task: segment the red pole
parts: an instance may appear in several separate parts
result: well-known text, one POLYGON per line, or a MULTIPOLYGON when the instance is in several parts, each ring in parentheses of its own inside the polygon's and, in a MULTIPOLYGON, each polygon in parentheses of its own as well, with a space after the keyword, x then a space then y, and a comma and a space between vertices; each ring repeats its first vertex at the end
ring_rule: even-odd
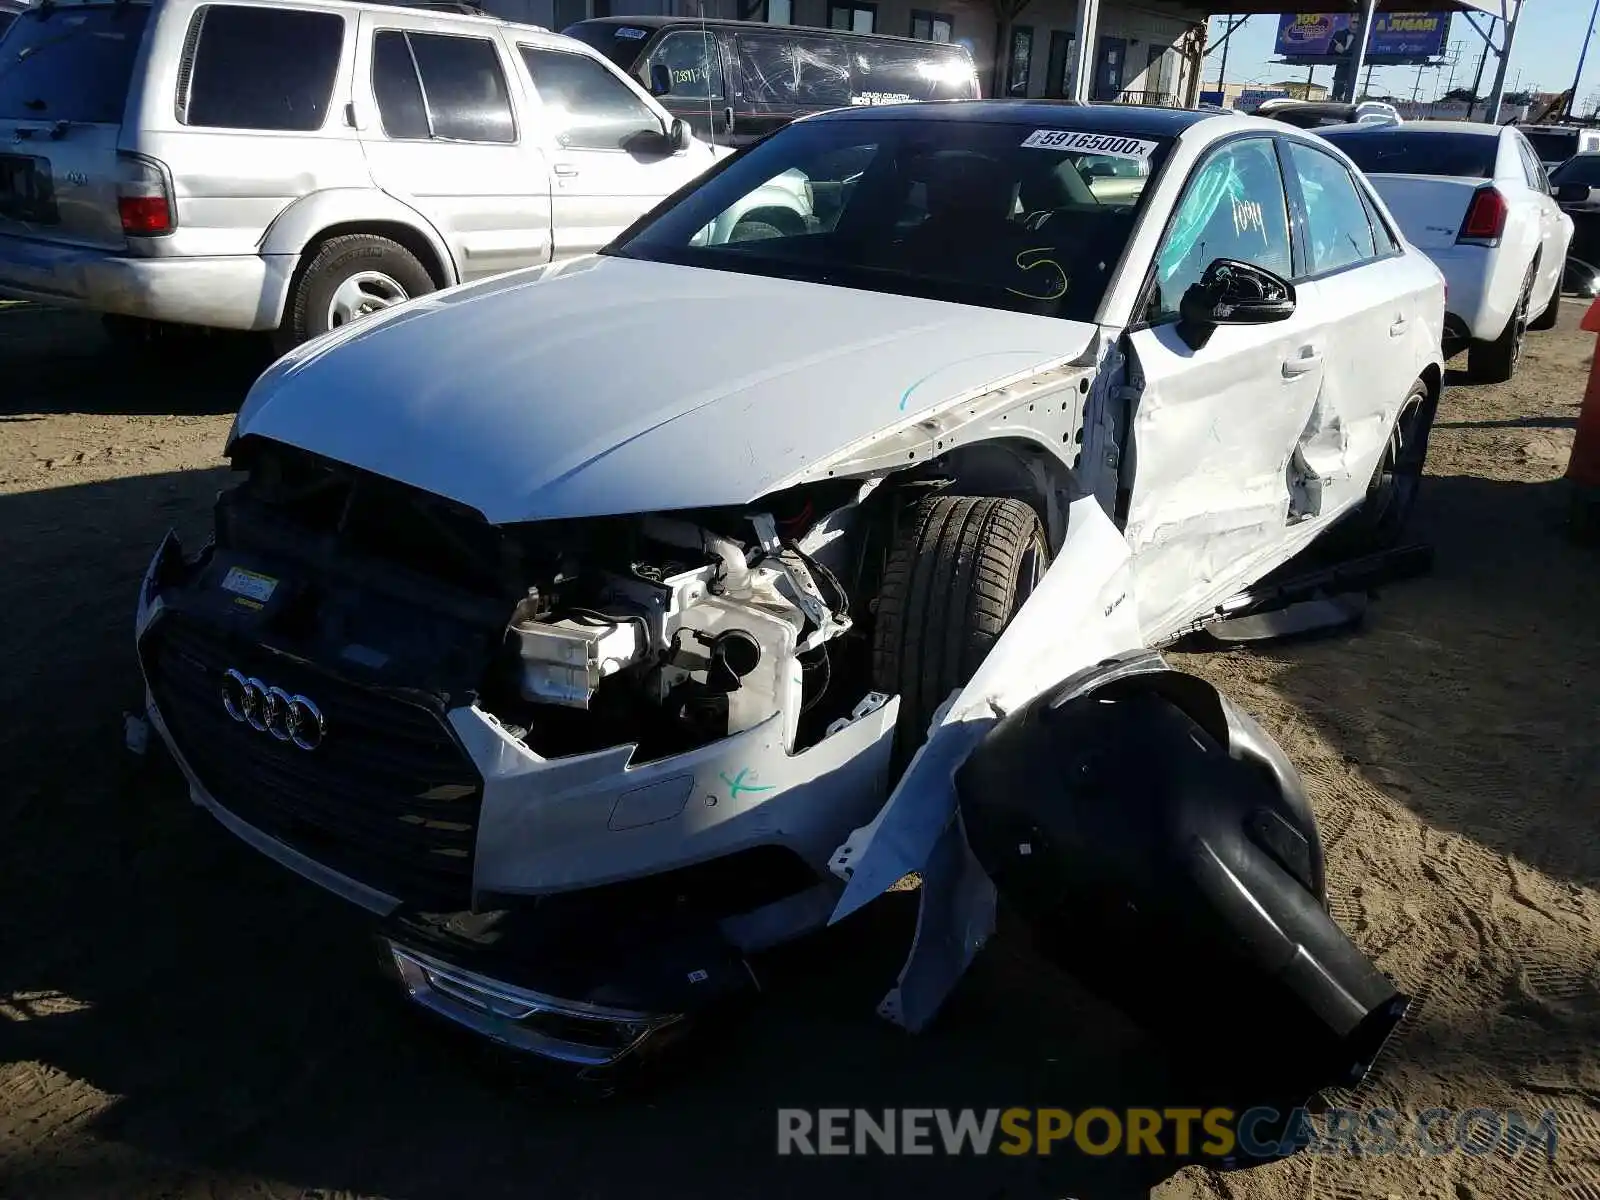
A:
MULTIPOLYGON (((1566 476, 1573 487, 1572 516, 1574 531, 1587 540, 1600 540, 1600 353, 1591 360, 1590 371, 1566 476)), ((1584 331, 1600 334, 1600 299, 1595 299, 1580 323, 1584 331)))

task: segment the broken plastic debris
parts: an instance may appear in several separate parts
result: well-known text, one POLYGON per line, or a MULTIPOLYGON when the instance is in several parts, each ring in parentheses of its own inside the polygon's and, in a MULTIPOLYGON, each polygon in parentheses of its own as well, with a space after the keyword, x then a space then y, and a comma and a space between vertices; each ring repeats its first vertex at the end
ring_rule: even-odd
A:
POLYGON ((148 720, 130 713, 125 713, 125 744, 128 750, 139 757, 145 755, 148 747, 150 728, 148 720))

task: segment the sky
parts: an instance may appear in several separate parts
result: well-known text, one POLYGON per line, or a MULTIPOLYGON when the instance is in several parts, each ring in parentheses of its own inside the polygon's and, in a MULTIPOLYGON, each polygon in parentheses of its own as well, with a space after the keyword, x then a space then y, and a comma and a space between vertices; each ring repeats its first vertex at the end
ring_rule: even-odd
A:
MULTIPOLYGON (((1593 0, 1528 0, 1520 18, 1506 78, 1506 91, 1537 90, 1560 91, 1571 85, 1593 0)), ((1453 80, 1451 66, 1422 69, 1418 90, 1418 67, 1376 68, 1372 75, 1372 92, 1408 98, 1431 100, 1453 87, 1470 86, 1484 42, 1459 13, 1453 18, 1447 50, 1456 56, 1453 80)), ((1304 80, 1307 69, 1274 65, 1273 45, 1279 20, 1275 15, 1252 16, 1229 40, 1225 81, 1263 85, 1285 79, 1304 80)), ((1589 48, 1577 94, 1579 112, 1589 112, 1600 99, 1600 35, 1598 31, 1589 48)), ((1205 58, 1202 87, 1215 88, 1221 51, 1213 50, 1205 58)), ((1491 52, 1485 64, 1480 96, 1489 94, 1497 61, 1491 52)), ((1226 27, 1226 18, 1212 19, 1208 44, 1214 46, 1226 27)), ((1315 82, 1331 85, 1334 69, 1326 65, 1315 69, 1315 82)), ((1500 22, 1494 20, 1491 31, 1497 43, 1503 35, 1500 22)), ((1477 17, 1480 26, 1492 24, 1483 16, 1477 17)))

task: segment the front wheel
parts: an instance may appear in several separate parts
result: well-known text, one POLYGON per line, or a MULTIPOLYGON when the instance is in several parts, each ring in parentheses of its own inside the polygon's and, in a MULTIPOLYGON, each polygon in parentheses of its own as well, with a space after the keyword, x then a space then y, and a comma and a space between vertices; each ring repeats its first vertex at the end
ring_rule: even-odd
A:
POLYGON ((901 770, 927 735, 934 714, 950 694, 967 683, 1017 611, 1026 602, 1049 565, 1049 548, 1042 523, 1031 505, 1008 498, 941 495, 921 501, 911 511, 890 551, 878 599, 872 659, 874 688, 900 697, 894 770, 901 770))
POLYGON ((386 238, 365 233, 332 237, 320 247, 302 272, 292 295, 288 311, 275 339, 280 354, 306 341, 420 295, 435 291, 435 283, 423 265, 408 249, 386 238))

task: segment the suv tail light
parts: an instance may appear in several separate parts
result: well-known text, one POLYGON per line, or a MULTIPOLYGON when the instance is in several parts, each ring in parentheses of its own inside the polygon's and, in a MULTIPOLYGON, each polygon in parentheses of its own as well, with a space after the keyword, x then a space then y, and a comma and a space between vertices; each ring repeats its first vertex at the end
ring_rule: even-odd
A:
POLYGON ((143 237, 165 235, 176 227, 176 213, 167 172, 164 166, 154 160, 119 151, 118 160, 117 202, 122 229, 126 235, 143 237))
POLYGON ((1474 194, 1462 224, 1457 241, 1461 243, 1493 244, 1503 235, 1508 209, 1504 196, 1493 185, 1478 188, 1474 194))

